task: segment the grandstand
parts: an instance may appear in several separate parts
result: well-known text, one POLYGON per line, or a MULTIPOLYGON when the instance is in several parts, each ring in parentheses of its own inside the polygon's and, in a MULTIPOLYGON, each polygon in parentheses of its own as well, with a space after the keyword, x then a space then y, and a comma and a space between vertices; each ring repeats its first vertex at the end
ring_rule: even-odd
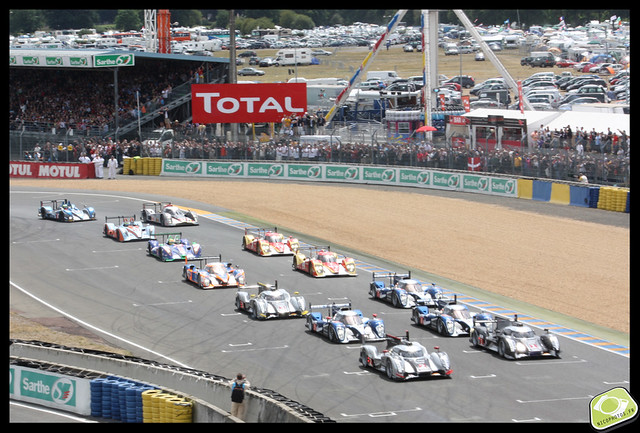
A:
POLYGON ((10 130, 20 134, 21 139, 43 141, 38 135, 63 132, 74 130, 72 134, 116 139, 131 138, 144 139, 139 136, 140 127, 151 128, 164 124, 165 118, 185 122, 191 119, 191 83, 229 83, 229 59, 217 57, 138 52, 115 50, 38 50, 22 49, 10 49, 10 130))

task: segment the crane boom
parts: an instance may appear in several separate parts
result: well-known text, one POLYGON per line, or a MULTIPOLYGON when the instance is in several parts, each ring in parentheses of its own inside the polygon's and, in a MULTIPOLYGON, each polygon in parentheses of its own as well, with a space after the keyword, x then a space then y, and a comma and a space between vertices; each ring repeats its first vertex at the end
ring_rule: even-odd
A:
MULTIPOLYGON (((508 87, 514 90, 515 93, 518 94, 518 85, 506 69, 499 60, 495 54, 488 46, 486 42, 482 39, 480 35, 466 15, 462 10, 453 10, 464 26, 478 43, 484 54, 492 63, 507 83, 508 87)), ((523 97, 523 103, 526 109, 534 111, 535 110, 524 95, 523 97)))
POLYGON ((408 10, 399 10, 393 17, 387 26, 385 31, 378 40, 350 80, 348 84, 336 98, 334 104, 325 116, 326 123, 329 123, 335 114, 336 110, 346 99, 350 93, 351 90, 361 81, 362 77, 366 72, 371 63, 377 54, 379 49, 395 30, 399 23, 408 10))

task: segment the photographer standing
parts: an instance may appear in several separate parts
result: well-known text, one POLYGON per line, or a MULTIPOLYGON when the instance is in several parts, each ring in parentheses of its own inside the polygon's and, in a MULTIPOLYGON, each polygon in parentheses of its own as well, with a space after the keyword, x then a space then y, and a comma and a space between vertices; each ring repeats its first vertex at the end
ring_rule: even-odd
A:
POLYGON ((245 395, 245 390, 249 388, 250 384, 246 379, 245 375, 241 373, 238 373, 235 380, 233 381, 231 386, 232 390, 231 397, 232 404, 231 405, 231 415, 237 418, 242 420, 244 415, 245 407, 244 399, 245 395))

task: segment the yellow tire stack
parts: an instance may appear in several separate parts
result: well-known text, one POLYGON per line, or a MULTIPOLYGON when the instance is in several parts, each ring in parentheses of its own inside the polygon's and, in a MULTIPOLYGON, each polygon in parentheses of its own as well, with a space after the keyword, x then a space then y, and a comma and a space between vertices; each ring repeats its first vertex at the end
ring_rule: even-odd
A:
POLYGON ((162 168, 162 158, 156 157, 135 157, 133 158, 125 158, 123 161, 123 174, 128 175, 131 170, 133 175, 158 176, 160 175, 162 168))
POLYGON ((160 390, 147 390, 142 393, 143 415, 143 423, 192 423, 193 406, 192 402, 180 396, 160 390))
POLYGON ((627 203, 627 197, 630 190, 626 188, 612 187, 600 187, 597 208, 600 209, 621 212, 625 212, 627 203))

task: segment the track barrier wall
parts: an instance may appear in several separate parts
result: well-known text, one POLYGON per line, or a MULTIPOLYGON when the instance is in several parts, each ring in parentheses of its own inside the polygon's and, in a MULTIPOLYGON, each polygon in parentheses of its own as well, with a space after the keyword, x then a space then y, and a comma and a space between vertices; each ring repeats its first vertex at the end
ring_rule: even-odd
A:
POLYGON ((201 371, 110 353, 73 348, 32 341, 10 340, 10 399, 27 402, 83 415, 129 423, 229 423, 248 422, 289 423, 321 423, 334 421, 308 407, 288 399, 274 391, 252 387, 245 392, 245 411, 244 420, 233 417, 226 408, 230 409, 231 380, 201 371))
POLYGON ((502 176, 466 171, 423 169, 410 167, 396 167, 352 165, 323 163, 319 164, 310 163, 229 161, 219 160, 198 160, 147 158, 133 158, 129 163, 125 162, 123 173, 174 176, 265 179, 292 180, 296 181, 339 182, 404 186, 496 195, 573 206, 595 208, 605 210, 630 213, 630 190, 626 188, 577 183, 502 176))

